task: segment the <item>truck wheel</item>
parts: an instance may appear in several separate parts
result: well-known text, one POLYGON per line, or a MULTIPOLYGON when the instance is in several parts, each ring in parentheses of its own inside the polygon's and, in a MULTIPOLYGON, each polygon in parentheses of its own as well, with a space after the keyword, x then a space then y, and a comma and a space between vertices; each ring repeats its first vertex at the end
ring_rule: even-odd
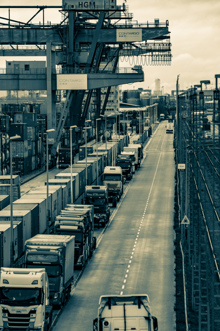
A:
POLYGON ((67 303, 70 298, 71 292, 71 286, 70 284, 67 290, 65 303, 67 303))
POLYGON ((85 265, 85 262, 84 257, 82 257, 81 262, 81 269, 83 269, 85 265))
POLYGON ((52 324, 52 311, 50 314, 48 323, 46 327, 46 330, 49 331, 52 324))
POLYGON ((113 207, 116 207, 117 206, 117 202, 116 198, 113 202, 113 207))
POLYGON ((96 248, 96 237, 93 237, 92 244, 92 249, 95 250, 96 248))

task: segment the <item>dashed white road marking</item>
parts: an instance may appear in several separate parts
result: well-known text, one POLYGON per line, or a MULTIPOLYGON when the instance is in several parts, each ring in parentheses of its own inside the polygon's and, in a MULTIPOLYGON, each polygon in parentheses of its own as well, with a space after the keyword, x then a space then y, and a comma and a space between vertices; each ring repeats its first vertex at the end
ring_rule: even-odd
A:
MULTIPOLYGON (((159 156, 159 157, 155 171, 154 175, 150 189, 148 196, 141 219, 138 229, 137 234, 130 258, 128 268, 132 267, 131 266, 132 261, 135 249, 136 249, 137 241, 138 243, 139 236, 141 229, 142 224, 145 217, 149 202, 151 194, 154 184, 155 180, 159 165, 161 156, 161 152, 159 156)), ((125 289, 125 285, 128 277, 128 270, 127 270, 125 275, 122 288, 123 290, 125 289)), ((123 295, 124 292, 122 291, 121 290, 120 295, 123 295)), ((162 144, 163 146, 163 141, 162 144)))

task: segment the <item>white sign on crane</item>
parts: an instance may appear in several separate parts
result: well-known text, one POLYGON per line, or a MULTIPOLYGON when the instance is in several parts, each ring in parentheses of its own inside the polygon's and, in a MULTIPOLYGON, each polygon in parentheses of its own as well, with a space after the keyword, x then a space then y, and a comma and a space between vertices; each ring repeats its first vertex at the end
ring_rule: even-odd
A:
POLYGON ((129 42, 142 41, 142 29, 130 29, 126 28, 128 29, 116 29, 116 41, 119 42, 129 42))
POLYGON ((88 86, 87 81, 87 75, 85 74, 57 74, 57 90, 86 90, 88 86))

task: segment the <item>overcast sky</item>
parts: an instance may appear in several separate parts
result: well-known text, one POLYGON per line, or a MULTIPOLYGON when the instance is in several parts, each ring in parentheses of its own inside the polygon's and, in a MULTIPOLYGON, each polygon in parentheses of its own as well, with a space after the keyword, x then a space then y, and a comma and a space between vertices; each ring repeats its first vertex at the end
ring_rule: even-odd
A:
MULTIPOLYGON (((126 4, 129 6, 129 12, 134 14, 133 19, 140 23, 153 22, 156 18, 163 22, 169 19, 169 27, 172 46, 172 54, 173 56, 171 66, 144 66, 145 78, 145 82, 136 84, 135 87, 149 88, 154 89, 155 85, 155 79, 159 77, 165 92, 170 92, 171 89, 175 89, 177 75, 180 74, 180 88, 186 88, 199 83, 200 80, 209 79, 214 85, 214 74, 220 74, 220 24, 219 20, 220 14, 220 0, 138 0, 127 0, 126 4)), ((61 5, 62 0, 10 0, 10 5, 61 5)), ((26 11, 13 9, 11 12, 11 18, 24 21, 26 11)), ((57 11, 51 11, 46 18, 54 23, 59 21, 61 16, 57 11)), ((8 0, 0 0, 0 6, 8 5, 8 0)), ((1 9, 1 17, 5 11, 1 9)), ((31 14, 27 12, 27 20, 31 14)), ((42 14, 38 19, 42 21, 42 14)), ((130 84, 128 88, 134 88, 130 84)), ((123 2, 119 0, 118 5, 123 2)))

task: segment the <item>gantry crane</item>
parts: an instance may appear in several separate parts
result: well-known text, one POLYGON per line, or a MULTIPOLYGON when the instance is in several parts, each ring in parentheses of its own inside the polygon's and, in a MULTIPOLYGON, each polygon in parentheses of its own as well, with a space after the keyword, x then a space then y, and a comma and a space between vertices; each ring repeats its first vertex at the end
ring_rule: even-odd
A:
POLYGON ((21 89, 34 90, 47 90, 47 129, 56 128, 55 134, 50 141, 52 145, 51 153, 55 155, 68 114, 70 119, 69 125, 76 125, 83 128, 93 92, 99 94, 101 88, 107 88, 102 108, 97 101, 97 117, 100 113, 104 114, 111 87, 145 80, 141 66, 135 66, 125 72, 121 72, 118 65, 120 56, 134 56, 145 55, 151 64, 165 64, 171 61, 171 46, 169 39, 168 21, 161 23, 157 20, 152 23, 139 24, 132 21, 132 16, 125 5, 117 6, 116 0, 79 1, 75 0, 62 0, 62 6, 8 6, 9 11, 20 8, 35 8, 36 12, 26 23, 12 19, 11 15, 7 18, 0 17, 0 46, 1 44, 0 56, 46 56, 47 64, 44 74, 35 72, 32 78, 31 73, 21 75, 17 73, 0 75, 0 90, 17 90, 21 89), (55 96, 57 90, 66 90, 66 97, 57 127, 55 121, 55 96), (58 24, 44 24, 44 11, 54 8, 61 11, 64 19, 58 24), (43 12, 43 21, 40 25, 33 23, 34 18, 43 12), (21 46, 26 45, 25 51, 21 46), (56 72, 58 66, 60 71, 56 72))

